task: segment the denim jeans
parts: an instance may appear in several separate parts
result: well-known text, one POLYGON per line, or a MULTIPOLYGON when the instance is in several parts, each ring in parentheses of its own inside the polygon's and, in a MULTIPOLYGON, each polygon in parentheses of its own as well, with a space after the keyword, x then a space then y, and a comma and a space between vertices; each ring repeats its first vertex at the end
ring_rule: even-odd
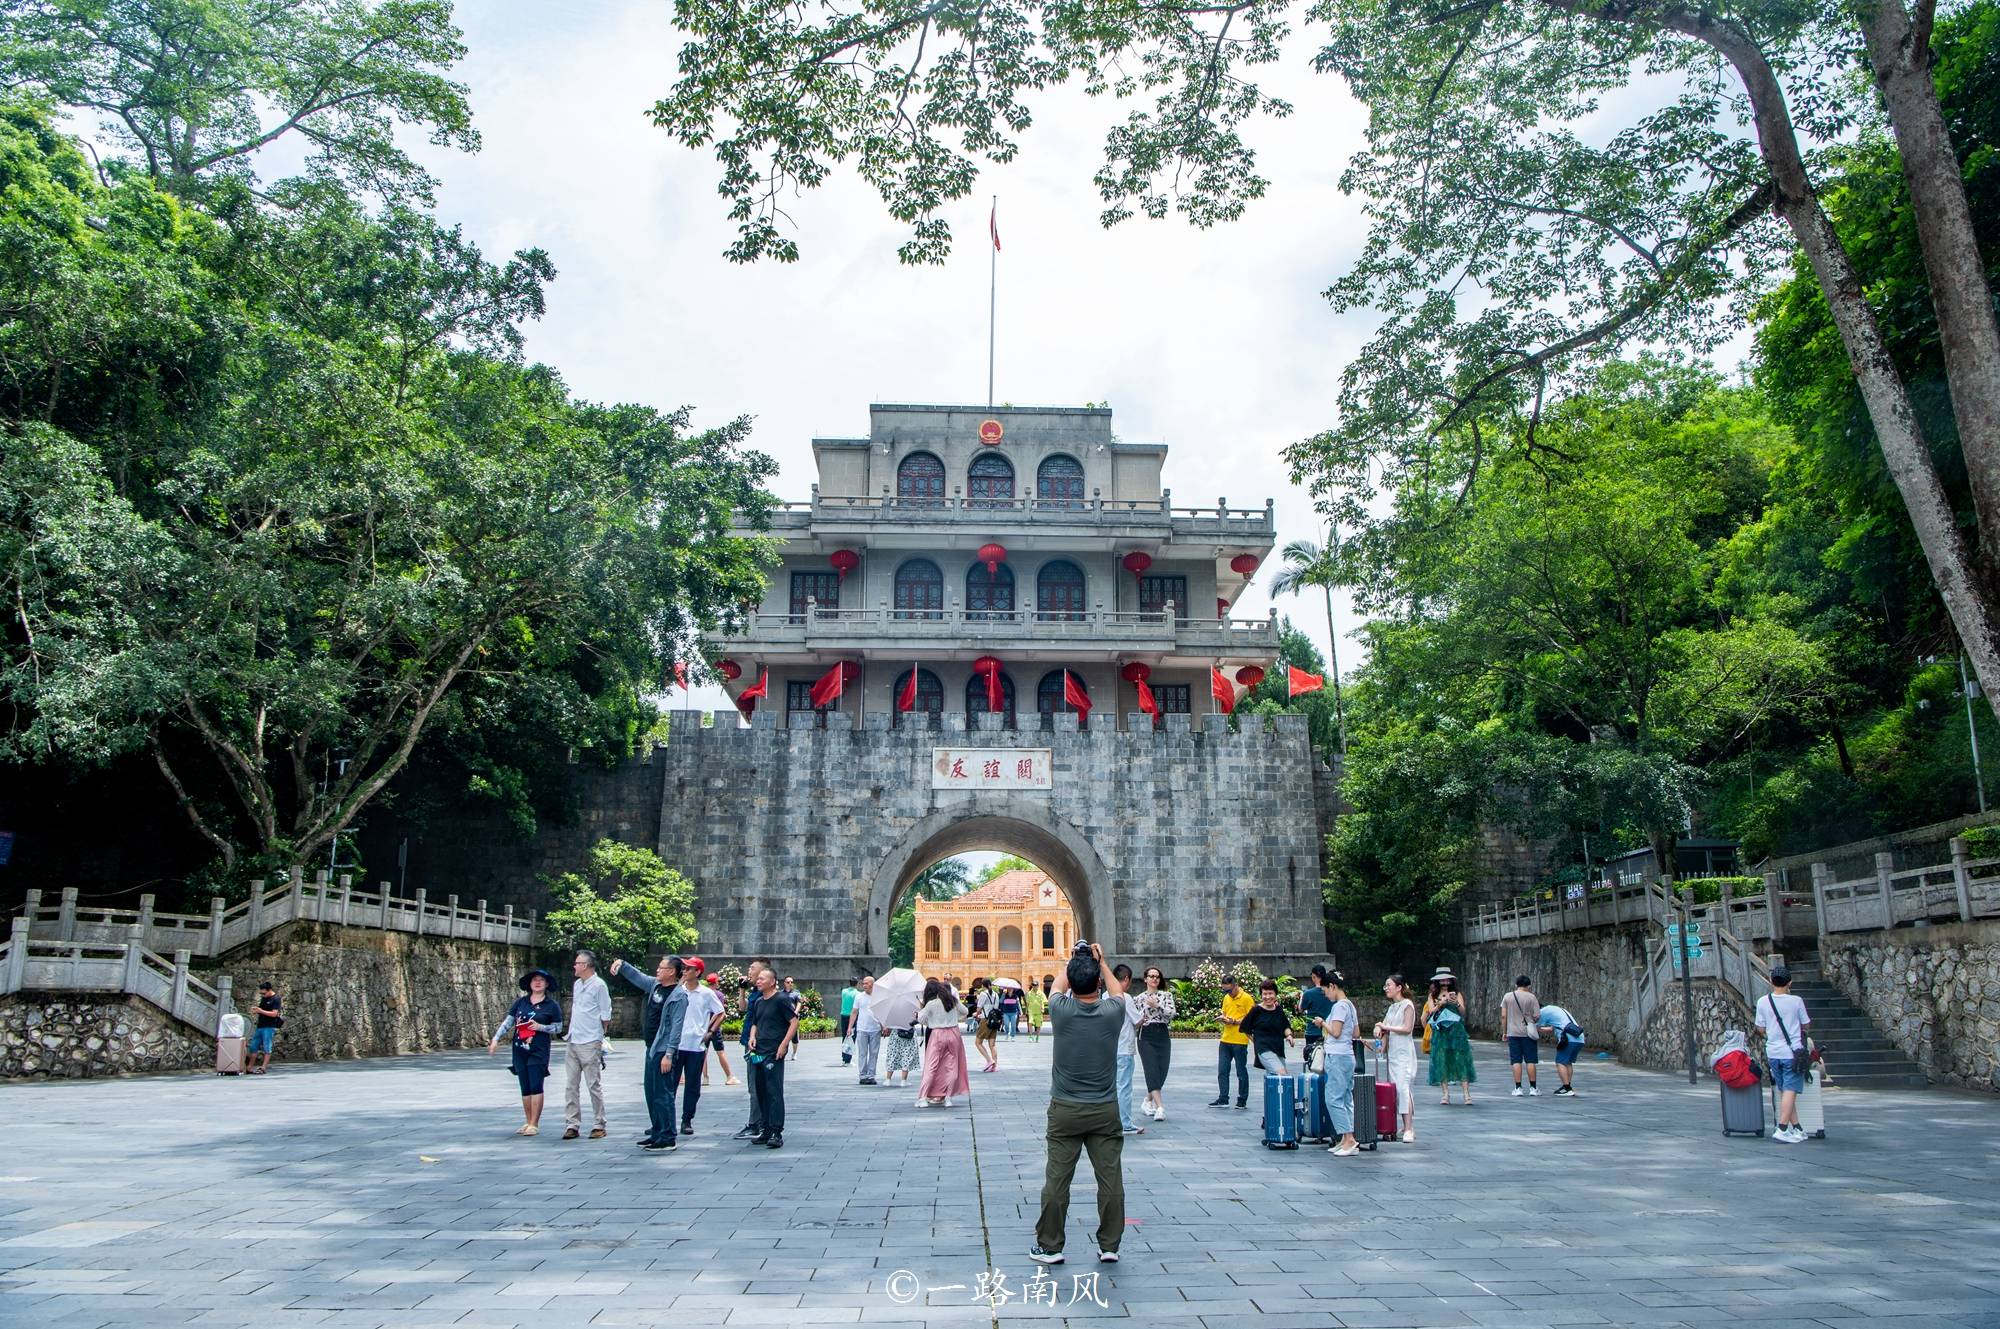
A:
POLYGON ((1121 1128, 1127 1131, 1133 1130, 1132 1105, 1135 1055, 1119 1054, 1116 1058, 1116 1089, 1121 1128))
POLYGON ((1229 1077, 1233 1065, 1238 1085, 1236 1099, 1239 1105, 1248 1101, 1248 1084, 1247 1061, 1249 1049, 1247 1044, 1218 1044, 1218 1100, 1226 1100, 1229 1096, 1229 1077))
POLYGON ((1019 1017, 1019 1011, 1003 1011, 1003 1026, 1007 1037, 1012 1041, 1016 1036, 1018 1031, 1019 1017))
POLYGON ((1258 1066, 1268 1074, 1283 1076, 1287 1074, 1286 1063, 1281 1053, 1266 1051, 1260 1054, 1258 1058, 1258 1066))
POLYGON ((1333 1130, 1338 1137, 1350 1134, 1353 1129, 1355 1063, 1351 1056, 1327 1055, 1324 1062, 1325 1070, 1324 1099, 1333 1130))

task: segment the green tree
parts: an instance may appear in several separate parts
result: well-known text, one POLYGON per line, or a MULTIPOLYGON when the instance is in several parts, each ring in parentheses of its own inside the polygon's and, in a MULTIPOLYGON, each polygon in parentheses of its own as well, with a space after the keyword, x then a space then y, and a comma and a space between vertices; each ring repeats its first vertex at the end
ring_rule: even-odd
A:
MULTIPOLYGON (((1368 146, 1348 167, 1342 187, 1366 195, 1372 229, 1360 260, 1328 293, 1337 308, 1377 310, 1379 330, 1344 372, 1338 425, 1290 450, 1292 465, 1351 532, 1375 524, 1375 484, 1396 492, 1411 475, 1464 497, 1489 470, 1500 448, 1535 454, 1542 405, 1579 388, 1608 357, 1650 342, 1709 349, 1741 326, 1735 311, 1789 253, 1802 255, 1822 293, 1877 441, 1942 599, 1991 698, 2000 694, 2000 411, 2000 332, 1954 145, 1935 87, 1932 3, 1743 4, 1653 0, 1320 0, 1305 16, 1325 29, 1314 67, 1341 75, 1368 110, 1368 146), (1956 517, 1860 272, 1820 201, 1821 147, 1859 133, 1894 135, 1940 334, 1945 380, 1967 463, 1978 550, 1956 517), (1612 100, 1653 108, 1620 124, 1605 109, 1612 100)), ((1215 6, 1054 7, 1012 0, 958 10, 912 0, 802 10, 766 0, 676 0, 680 77, 652 114, 681 143, 714 150, 739 236, 731 257, 794 259, 797 246, 778 229, 778 199, 851 163, 911 232, 903 258, 939 262, 951 243, 941 209, 971 192, 981 163, 1013 160, 1037 95, 1071 81, 1093 94, 1152 99, 1111 129, 1097 179, 1109 222, 1178 210, 1200 226, 1231 218, 1267 187, 1242 131, 1252 117, 1290 113, 1249 79, 1280 56, 1291 26, 1286 0, 1215 6)))
MULTIPOLYGON (((197 206, 138 176, 104 189, 42 114, 14 105, 0 113, 0 503, 0 585, 12 607, 0 670, 8 755, 25 760, 94 763, 143 752, 227 866, 312 857, 343 832, 399 772, 442 715, 475 726, 512 713, 547 722, 543 741, 622 754, 651 717, 642 695, 703 628, 762 586, 763 544, 729 534, 738 512, 760 513, 771 462, 742 448, 748 421, 694 432, 687 413, 575 401, 555 372, 518 360, 519 321, 538 313, 552 265, 536 250, 494 265, 456 232, 405 208, 370 217, 337 197, 291 213, 265 209, 228 181, 197 206)), ((509 765, 488 763, 504 802, 509 765)))
POLYGON ((655 949, 672 953, 689 951, 700 938, 693 916, 696 895, 693 883, 663 862, 652 850, 602 838, 591 847, 587 871, 543 878, 557 906, 544 917, 550 944, 564 950, 591 950, 600 957, 600 965, 608 965, 611 957, 643 957, 655 949))
POLYGON ((925 870, 904 895, 889 922, 890 957, 894 966, 907 967, 915 962, 915 901, 920 898, 931 901, 949 900, 965 893, 971 886, 968 870, 962 860, 953 858, 944 860, 925 870))
POLYGON ((1021 857, 1009 854, 1003 855, 981 870, 976 879, 971 882, 972 887, 984 886, 1004 873, 1012 871, 1038 871, 1036 865, 1021 857))
POLYGON ((447 0, 0 0, 0 87, 30 90, 95 121, 110 143, 131 155, 151 177, 179 193, 218 175, 252 180, 251 160, 260 149, 290 136, 307 143, 306 178, 394 198, 428 198, 433 181, 394 141, 398 125, 424 129, 433 143, 474 150, 478 145, 463 87, 444 74, 465 53, 447 0))

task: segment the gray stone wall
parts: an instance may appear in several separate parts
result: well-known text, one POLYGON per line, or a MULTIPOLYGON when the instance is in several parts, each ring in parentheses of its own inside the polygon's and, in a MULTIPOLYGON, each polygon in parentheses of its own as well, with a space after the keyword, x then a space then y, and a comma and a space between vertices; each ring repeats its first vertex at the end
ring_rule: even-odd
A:
MULTIPOLYGON (((286 1024, 279 1034, 278 1059, 303 1061, 391 1055, 484 1045, 516 996, 518 975, 533 965, 528 951, 486 943, 302 922, 275 930, 200 976, 212 985, 220 972, 232 975, 236 1007, 249 1027, 260 981, 272 980, 283 1002, 286 1024)), ((560 995, 567 1009, 567 979, 559 973, 560 995)))
MULTIPOLYGON (((1637 1037, 1620 1049, 1621 1059, 1629 1064, 1651 1068, 1684 1072, 1687 1065, 1684 1000, 1678 988, 1657 1006, 1637 1037)), ((1701 1075, 1708 1076, 1708 1059, 1728 1029, 1739 1029, 1749 1034, 1754 1048, 1759 1038, 1750 1027, 1750 1012, 1734 998, 1730 990, 1715 980, 1700 979, 1692 984, 1696 1062, 1701 1075)))
POLYGON ((1869 1016, 1877 1027, 1934 1081, 1990 1092, 2000 1091, 2000 922, 1984 922, 1822 936, 1821 961, 1823 975, 1869 1016))
POLYGON ((214 1043, 137 997, 106 994, 41 994, 28 992, 0 997, 0 1078, 77 1078, 132 1073, 184 1070, 214 1066, 214 1043))

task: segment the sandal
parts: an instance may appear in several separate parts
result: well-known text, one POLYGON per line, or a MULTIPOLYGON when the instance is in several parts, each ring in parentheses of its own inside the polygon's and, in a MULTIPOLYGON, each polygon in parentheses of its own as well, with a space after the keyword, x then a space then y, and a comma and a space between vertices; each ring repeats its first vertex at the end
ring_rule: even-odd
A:
POLYGON ((738 1086, 741 1082, 737 1079, 732 1077, 725 1080, 725 1087, 730 1086, 738 1086))
POLYGON ((521 1136, 534 1136, 538 1134, 539 1129, 537 1125, 528 1124, 515 1133, 521 1136))

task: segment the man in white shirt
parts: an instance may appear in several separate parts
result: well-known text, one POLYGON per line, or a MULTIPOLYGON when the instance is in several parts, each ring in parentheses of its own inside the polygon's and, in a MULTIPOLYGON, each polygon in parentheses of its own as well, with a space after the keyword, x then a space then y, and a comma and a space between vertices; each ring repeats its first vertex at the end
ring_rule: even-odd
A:
POLYGON ((676 1088, 683 1085, 679 1133, 684 1136, 693 1134, 695 1113, 700 1096, 702 1072, 708 1045, 721 1024, 724 1014, 724 1002, 715 989, 704 982, 705 964, 699 957, 689 957, 685 962, 684 988, 686 992, 686 1007, 674 1062, 666 1077, 665 1088, 668 1107, 671 1111, 676 1088))
POLYGON ((594 1118, 590 1139, 602 1139, 608 1134, 602 1085, 605 1034, 612 1011, 608 987, 597 971, 596 956, 586 949, 576 954, 573 969, 575 976, 565 1049, 566 1107, 564 1141, 579 1138, 581 1123, 581 1087, 588 1087, 594 1118))
POLYGON ((857 993, 853 1004, 851 1027, 854 1032, 859 1085, 870 1086, 877 1084, 876 1073, 881 1037, 881 1025, 873 1010, 873 977, 864 974, 859 981, 857 993))
MULTIPOLYGON (((1134 1072, 1137 1055, 1137 1025, 1140 1013, 1136 1002, 1126 1001, 1125 1006, 1125 1019, 1119 1030, 1116 1048, 1117 1101, 1123 1133, 1128 1136, 1143 1133, 1145 1128, 1135 1123, 1132 1113, 1134 1072)), ((1131 989, 1133 978, 1129 965, 1121 963, 1112 970, 1122 991, 1131 989)))
POLYGON ((1802 999, 1789 993, 1790 974, 1781 965, 1770 972, 1771 993, 1759 1000, 1755 1009, 1755 1027, 1765 1032, 1767 1058, 1774 1088, 1779 1092, 1778 1124, 1772 1139, 1785 1143, 1801 1143, 1806 1137, 1798 1122, 1797 1098, 1809 1069, 1795 1051, 1804 1048, 1810 1018, 1802 999))

